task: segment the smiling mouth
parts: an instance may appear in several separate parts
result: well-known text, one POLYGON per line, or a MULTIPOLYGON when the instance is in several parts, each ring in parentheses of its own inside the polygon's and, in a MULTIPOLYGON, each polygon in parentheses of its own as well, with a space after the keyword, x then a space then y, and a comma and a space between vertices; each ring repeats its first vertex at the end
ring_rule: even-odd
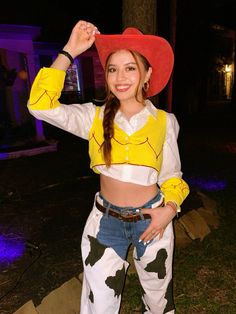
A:
POLYGON ((124 92, 128 90, 130 87, 130 85, 125 85, 121 84, 123 85, 116 85, 115 88, 116 86, 116 91, 120 92, 124 92))

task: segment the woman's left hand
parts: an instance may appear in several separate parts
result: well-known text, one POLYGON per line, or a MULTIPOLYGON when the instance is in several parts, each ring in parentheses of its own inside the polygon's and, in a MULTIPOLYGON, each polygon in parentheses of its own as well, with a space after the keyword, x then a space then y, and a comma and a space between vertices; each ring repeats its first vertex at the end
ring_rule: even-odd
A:
POLYGON ((146 243, 153 239, 157 236, 159 236, 159 239, 162 238, 165 229, 168 224, 172 221, 176 214, 170 206, 167 205, 163 207, 150 208, 152 209, 147 208, 143 208, 142 211, 143 214, 149 214, 151 217, 151 222, 147 229, 146 229, 140 237, 140 240, 146 243))

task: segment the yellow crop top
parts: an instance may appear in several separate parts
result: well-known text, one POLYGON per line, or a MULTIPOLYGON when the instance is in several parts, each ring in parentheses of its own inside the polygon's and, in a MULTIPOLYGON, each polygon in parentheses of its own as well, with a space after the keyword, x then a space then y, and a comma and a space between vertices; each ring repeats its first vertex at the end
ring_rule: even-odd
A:
MULTIPOLYGON (((114 136, 111 140, 112 147, 111 160, 111 164, 125 164, 140 165, 154 168, 158 172, 160 172, 163 156, 163 146, 166 134, 166 112, 162 110, 158 110, 158 117, 156 120, 151 114, 147 122, 142 128, 130 135, 123 131, 115 122, 114 127, 114 136)), ((95 117, 89 133, 89 153, 91 161, 90 165, 94 172, 98 173, 96 166, 105 165, 105 164, 101 147, 104 140, 103 137, 103 129, 102 120, 100 117, 100 107, 97 107, 95 117)))

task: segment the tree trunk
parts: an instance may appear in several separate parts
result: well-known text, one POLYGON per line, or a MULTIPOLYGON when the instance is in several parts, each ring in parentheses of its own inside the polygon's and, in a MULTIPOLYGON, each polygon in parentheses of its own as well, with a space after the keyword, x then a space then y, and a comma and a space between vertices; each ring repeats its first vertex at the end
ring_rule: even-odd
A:
POLYGON ((130 27, 135 27, 137 28, 145 34, 156 34, 157 31, 156 26, 156 0, 123 0, 122 5, 122 18, 123 28, 130 27))

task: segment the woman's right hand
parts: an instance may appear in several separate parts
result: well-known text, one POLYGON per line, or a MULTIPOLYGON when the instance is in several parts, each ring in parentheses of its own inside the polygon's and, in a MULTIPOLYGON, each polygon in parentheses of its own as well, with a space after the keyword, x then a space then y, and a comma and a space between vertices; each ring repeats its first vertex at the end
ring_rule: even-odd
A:
POLYGON ((74 26, 74 27, 67 43, 64 47, 63 50, 67 51, 74 58, 76 57, 91 47, 95 40, 95 35, 100 33, 95 25, 92 24, 92 23, 81 20, 74 26))

